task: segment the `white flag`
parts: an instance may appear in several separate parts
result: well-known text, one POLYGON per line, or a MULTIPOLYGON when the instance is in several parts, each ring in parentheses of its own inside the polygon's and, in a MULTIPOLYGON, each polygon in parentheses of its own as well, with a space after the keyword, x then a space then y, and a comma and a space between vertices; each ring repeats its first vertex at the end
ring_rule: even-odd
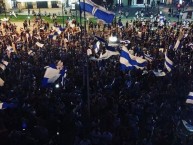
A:
POLYGON ((12 15, 17 18, 17 17, 14 11, 12 11, 12 15))
POLYGON ((37 46, 42 48, 42 47, 45 45, 39 42, 36 42, 36 44, 37 46))

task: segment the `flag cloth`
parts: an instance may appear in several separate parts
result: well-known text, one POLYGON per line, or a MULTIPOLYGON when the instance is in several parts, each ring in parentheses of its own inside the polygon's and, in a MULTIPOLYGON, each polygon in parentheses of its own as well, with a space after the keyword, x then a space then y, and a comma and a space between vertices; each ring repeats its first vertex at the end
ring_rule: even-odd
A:
POLYGON ((186 103, 191 104, 193 104, 193 92, 189 92, 188 97, 186 101, 186 103))
POLYGON ((105 53, 103 55, 101 52, 99 59, 103 60, 101 59, 107 59, 114 55, 118 55, 121 54, 117 51, 111 51, 107 49, 105 53))
POLYGON ((189 123, 184 120, 182 120, 183 123, 185 127, 188 131, 193 132, 193 126, 189 124, 189 123))
MULTIPOLYGON (((115 50, 111 49, 107 49, 109 48, 106 49, 104 54, 101 53, 99 57, 100 58, 92 57, 91 56, 90 60, 97 61, 107 59, 111 57, 112 56, 116 55, 120 55, 120 53, 114 49, 115 50)), ((109 46, 108 45, 108 47, 109 47, 109 46)))
POLYGON ((94 47, 95 53, 99 53, 98 52, 100 48, 100 41, 97 41, 95 45, 94 43, 93 49, 94 47))
POLYGON ((80 3, 81 10, 85 11, 91 14, 99 19, 100 19, 106 22, 107 23, 112 23, 115 15, 115 13, 108 11, 103 7, 96 4, 90 0, 81 0, 80 3))
POLYGON ((172 69, 173 63, 173 61, 172 60, 168 58, 167 54, 167 50, 165 53, 165 66, 169 73, 172 69))
POLYGON ((178 49, 180 44, 180 40, 177 40, 177 41, 174 47, 174 50, 177 50, 178 49))
POLYGON ((42 81, 42 86, 45 87, 49 86, 49 84, 52 84, 55 83, 61 76, 62 78, 66 76, 65 72, 66 73, 65 67, 64 69, 63 64, 60 60, 57 65, 57 66, 54 64, 51 65, 47 67, 45 72, 44 77, 42 81))
POLYGON ((12 11, 12 14, 16 19, 17 17, 14 11, 12 11))
POLYGON ((8 62, 3 60, 0 62, 0 68, 4 71, 6 68, 8 64, 8 62))
POLYGON ((95 37, 98 41, 102 42, 106 45, 107 45, 107 41, 104 39, 100 37, 96 36, 95 37))
POLYGON ((129 70, 130 70, 134 68, 141 69, 145 69, 143 68, 147 65, 147 61, 144 59, 143 59, 140 57, 135 56, 131 55, 125 46, 123 46, 122 49, 120 56, 120 60, 121 68, 122 71, 129 70))
POLYGON ((147 61, 152 62, 153 58, 154 57, 149 56, 151 55, 145 54, 144 53, 144 57, 147 61))
POLYGON ((156 77, 161 77, 166 76, 166 73, 161 70, 156 71, 158 72, 154 71, 153 72, 156 77))
POLYGON ((41 48, 45 45, 39 42, 36 42, 36 45, 41 48))
POLYGON ((16 104, 12 103, 3 102, 1 103, 0 104, 0 109, 7 109, 10 108, 8 109, 12 108, 16 108, 18 106, 16 104))

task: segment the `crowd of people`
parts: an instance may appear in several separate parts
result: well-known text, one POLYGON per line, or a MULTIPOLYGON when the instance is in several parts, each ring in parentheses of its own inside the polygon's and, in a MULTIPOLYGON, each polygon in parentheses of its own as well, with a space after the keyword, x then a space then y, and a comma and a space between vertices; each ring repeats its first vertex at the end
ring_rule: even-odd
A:
POLYGON ((18 29, 17 26, 10 22, 2 23, 0 33, 0 62, 9 62, 5 69, 0 69, 0 78, 5 82, 0 88, 0 101, 8 103, 15 104, 14 107, 9 107, 0 110, 0 144, 3 145, 191 145, 193 141, 192 134, 186 130, 181 121, 183 119, 192 124, 193 118, 193 113, 192 106, 185 103, 186 98, 188 94, 193 88, 193 51, 192 47, 193 37, 193 27, 192 23, 181 25, 165 23, 162 25, 149 21, 142 22, 138 21, 129 22, 126 26, 120 28, 114 23, 107 25, 100 23, 96 24, 90 23, 86 29, 77 24, 67 25, 63 30, 57 22, 52 26, 42 20, 34 22, 33 28, 18 29), (132 55, 143 57, 145 53, 154 58, 148 64, 144 70, 136 69, 125 71, 120 70, 119 56, 113 56, 108 59, 96 61, 90 60, 85 52, 89 49, 93 50, 91 56, 98 57, 100 53, 105 53, 105 47, 100 45, 101 49, 97 55, 92 48, 96 42, 95 35, 107 40, 112 34, 117 34, 120 40, 129 40, 130 44, 119 44, 125 45, 132 55), (67 73, 64 87, 55 87, 59 82, 57 81, 48 88, 42 87, 41 82, 45 72, 45 66, 58 63, 58 61, 62 61, 67 70, 67 73), (171 72, 167 72, 164 66, 164 53, 167 51, 174 64, 171 72), (163 77, 156 77, 152 71, 162 70, 168 73, 163 77), (173 49, 178 39, 181 43, 177 49, 173 49), (37 45, 38 42, 44 45, 37 45))

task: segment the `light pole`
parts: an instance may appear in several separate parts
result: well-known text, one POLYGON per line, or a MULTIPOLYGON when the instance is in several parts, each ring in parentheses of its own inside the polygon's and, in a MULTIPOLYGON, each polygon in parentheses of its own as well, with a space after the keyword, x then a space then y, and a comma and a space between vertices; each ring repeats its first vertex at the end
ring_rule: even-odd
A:
POLYGON ((4 2, 3 4, 4 11, 5 15, 5 18, 7 18, 6 11, 6 7, 4 2))

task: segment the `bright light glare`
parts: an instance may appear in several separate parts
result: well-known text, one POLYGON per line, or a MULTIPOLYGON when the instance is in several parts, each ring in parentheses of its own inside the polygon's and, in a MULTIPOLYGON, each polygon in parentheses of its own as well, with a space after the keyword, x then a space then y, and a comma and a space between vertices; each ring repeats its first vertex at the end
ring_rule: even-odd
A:
POLYGON ((115 36, 111 36, 110 38, 109 36, 109 41, 112 42, 116 42, 117 41, 117 37, 115 36))
POLYGON ((59 88, 59 84, 57 84, 56 83, 55 88, 59 88))

